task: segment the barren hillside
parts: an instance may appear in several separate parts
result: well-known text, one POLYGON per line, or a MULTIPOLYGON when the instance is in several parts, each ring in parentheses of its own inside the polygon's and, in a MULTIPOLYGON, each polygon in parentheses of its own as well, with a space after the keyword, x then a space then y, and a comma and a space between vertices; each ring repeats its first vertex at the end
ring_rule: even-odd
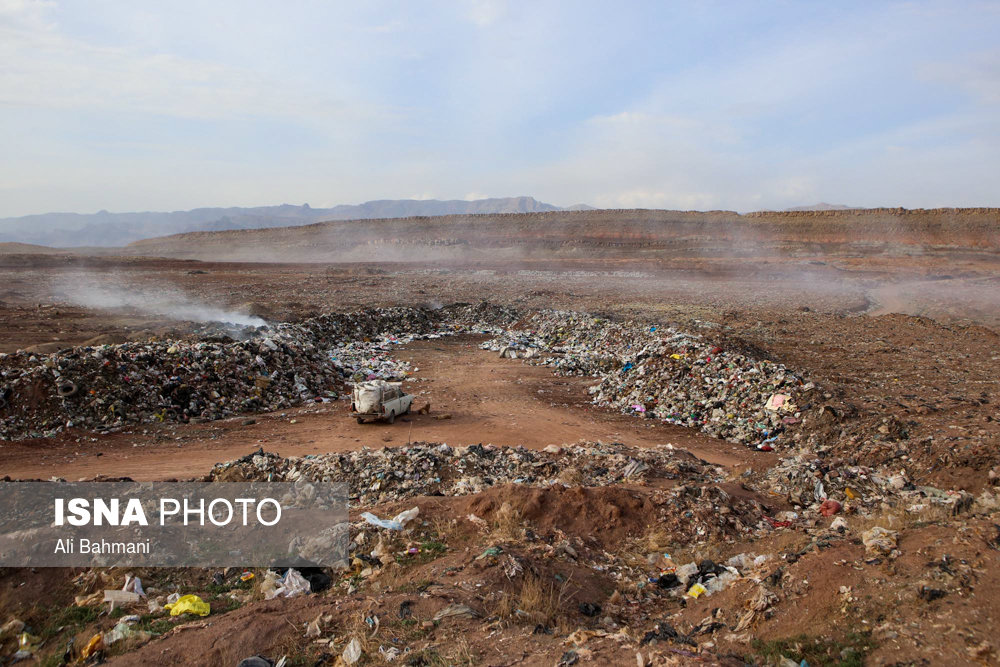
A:
POLYGON ((878 252, 894 248, 904 252, 924 252, 936 249, 990 251, 1000 248, 1000 208, 918 210, 876 209, 752 213, 743 215, 728 211, 692 212, 649 210, 564 211, 524 214, 470 215, 323 222, 299 227, 188 233, 139 241, 124 247, 125 254, 215 260, 303 261, 495 259, 555 256, 569 258, 605 257, 658 258, 674 253, 736 256, 768 250, 794 254, 819 244, 825 252, 878 252))

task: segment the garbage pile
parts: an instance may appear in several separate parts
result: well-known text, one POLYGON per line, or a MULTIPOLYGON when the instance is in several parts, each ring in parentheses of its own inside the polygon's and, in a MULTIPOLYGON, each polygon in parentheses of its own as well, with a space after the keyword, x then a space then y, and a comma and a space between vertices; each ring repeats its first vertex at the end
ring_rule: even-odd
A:
POLYGON ((691 544, 750 536, 768 527, 767 517, 771 510, 756 500, 736 497, 717 486, 685 484, 672 490, 658 503, 658 512, 653 524, 671 535, 674 540, 691 544))
POLYGON ((671 490, 655 490, 651 495, 656 505, 655 515, 648 518, 651 524, 662 528, 679 541, 695 543, 717 538, 744 537, 767 527, 764 517, 769 510, 754 500, 734 497, 716 485, 724 481, 724 470, 671 447, 637 448, 620 444, 586 443, 565 447, 551 446, 542 451, 507 446, 477 445, 458 447, 432 443, 418 443, 408 446, 286 458, 261 451, 213 467, 206 480, 222 482, 299 480, 348 483, 352 505, 363 507, 425 495, 463 496, 478 493, 496 485, 513 484, 541 487, 563 484, 570 486, 604 487, 617 484, 638 484, 648 477, 681 481, 681 485, 671 490))
POLYGON ((400 380, 408 374, 408 365, 390 357, 391 347, 414 340, 470 331, 495 333, 517 317, 513 310, 487 304, 459 304, 435 310, 423 308, 378 308, 352 313, 328 314, 295 323, 248 329, 245 340, 232 340, 215 334, 201 340, 171 340, 76 347, 45 356, 24 351, 0 355, 0 440, 51 436, 68 427, 108 431, 128 424, 172 421, 211 420, 242 413, 279 410, 308 401, 338 398, 347 381, 400 380))
POLYGON ((802 420, 800 402, 808 403, 814 387, 782 365, 723 349, 697 335, 671 328, 629 321, 619 323, 582 313, 559 311, 541 311, 524 320, 520 330, 507 332, 481 345, 505 357, 526 359, 530 363, 551 366, 557 374, 594 376, 601 381, 591 388, 594 403, 631 414, 700 429, 716 437, 766 449, 802 420))
POLYGON ((630 447, 620 444, 584 443, 567 447, 551 446, 542 451, 510 446, 476 445, 453 447, 446 444, 416 443, 408 446, 286 458, 261 451, 234 461, 217 464, 208 475, 209 481, 293 481, 300 480, 349 483, 352 502, 365 506, 423 495, 464 495, 476 493, 492 486, 510 483, 543 486, 559 483, 565 474, 572 472, 575 486, 600 486, 640 480, 648 476, 702 483, 713 483, 723 480, 723 470, 667 445, 656 449, 630 447))
POLYGON ((825 451, 800 453, 782 459, 764 472, 760 486, 773 495, 783 497, 795 507, 829 516, 841 513, 881 512, 888 508, 896 508, 913 515, 919 515, 933 511, 954 515, 969 509, 975 499, 970 493, 914 484, 905 469, 877 468, 848 464, 840 460, 825 456, 825 451))
POLYGON ((677 566, 669 554, 663 554, 659 576, 650 578, 650 582, 655 583, 659 588, 671 590, 677 595, 682 595, 696 599, 703 595, 707 597, 727 588, 730 584, 742 578, 761 574, 770 559, 766 554, 758 556, 748 553, 740 553, 730 558, 724 563, 717 563, 709 558, 677 566))

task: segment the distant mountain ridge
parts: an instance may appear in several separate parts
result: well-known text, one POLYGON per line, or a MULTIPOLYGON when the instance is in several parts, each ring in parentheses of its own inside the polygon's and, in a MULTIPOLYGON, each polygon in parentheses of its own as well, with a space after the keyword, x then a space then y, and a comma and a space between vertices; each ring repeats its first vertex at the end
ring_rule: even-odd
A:
POLYGON ((820 202, 816 204, 782 209, 787 212, 817 211, 853 210, 861 207, 850 206, 835 204, 831 204, 824 202, 820 202))
POLYGON ((294 226, 323 221, 428 216, 510 213, 531 213, 567 210, 590 210, 589 206, 579 204, 563 209, 527 196, 471 200, 376 200, 357 205, 340 205, 330 208, 313 208, 306 204, 299 206, 287 204, 257 207, 201 208, 186 211, 113 213, 102 211, 92 214, 50 213, 0 219, 0 242, 16 242, 58 247, 103 246, 122 246, 141 239, 197 231, 219 231, 294 226))

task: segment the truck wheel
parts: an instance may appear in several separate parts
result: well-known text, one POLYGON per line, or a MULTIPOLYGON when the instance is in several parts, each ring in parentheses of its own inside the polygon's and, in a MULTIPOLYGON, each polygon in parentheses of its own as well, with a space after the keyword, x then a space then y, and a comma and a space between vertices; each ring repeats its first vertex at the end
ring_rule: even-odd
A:
POLYGON ((391 411, 387 421, 389 424, 393 424, 395 420, 395 411, 391 411))
POLYGON ((362 424, 364 423, 364 419, 361 417, 357 417, 357 422, 358 424, 362 424))

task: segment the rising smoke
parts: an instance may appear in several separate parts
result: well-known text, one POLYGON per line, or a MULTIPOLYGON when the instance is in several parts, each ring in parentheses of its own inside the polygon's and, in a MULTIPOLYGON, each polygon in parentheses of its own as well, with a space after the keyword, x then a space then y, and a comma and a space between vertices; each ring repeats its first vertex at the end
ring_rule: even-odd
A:
POLYGON ((241 327, 254 327, 267 326, 267 322, 259 317, 203 303, 174 286, 157 286, 130 284, 119 276, 111 274, 102 276, 90 275, 77 278, 70 282, 64 282, 55 288, 56 296, 85 307, 104 310, 132 310, 147 315, 153 315, 181 321, 191 321, 203 323, 220 323, 241 327))

